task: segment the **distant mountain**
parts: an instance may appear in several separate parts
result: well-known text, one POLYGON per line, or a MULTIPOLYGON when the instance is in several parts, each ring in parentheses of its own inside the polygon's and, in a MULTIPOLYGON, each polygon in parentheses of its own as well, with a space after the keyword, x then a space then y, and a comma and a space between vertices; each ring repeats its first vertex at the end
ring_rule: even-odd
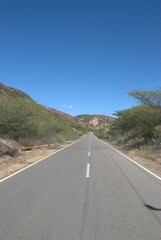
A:
POLYGON ((97 115, 81 114, 83 115, 79 115, 75 117, 76 120, 85 127, 87 128, 96 129, 104 129, 106 124, 106 129, 108 129, 113 119, 113 118, 108 116, 102 115, 97 115))

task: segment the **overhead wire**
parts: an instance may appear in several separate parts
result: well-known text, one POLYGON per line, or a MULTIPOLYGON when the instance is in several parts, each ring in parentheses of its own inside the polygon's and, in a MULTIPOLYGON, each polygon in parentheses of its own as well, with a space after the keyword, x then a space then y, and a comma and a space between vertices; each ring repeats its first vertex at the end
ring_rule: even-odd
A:
MULTIPOLYGON (((145 79, 161 61, 161 58, 159 58, 152 66, 149 71, 145 73, 145 74, 142 78, 137 81, 135 85, 133 85, 133 88, 135 88, 139 86, 145 79)), ((153 51, 161 40, 160 38, 159 40, 155 46, 150 52, 150 54, 148 54, 148 56, 143 63, 134 76, 133 80, 135 79, 138 74, 142 69, 143 67, 146 63, 148 59, 151 55, 153 51)), ((120 103, 116 105, 115 103, 116 108, 117 107, 121 105, 120 103)), ((124 97, 126 98, 129 96, 124 97)), ((122 101, 121 102, 122 104, 122 101)))
MULTIPOLYGON (((153 63, 152 69, 151 67, 150 71, 147 72, 141 80, 140 78, 140 81, 133 87, 135 88, 139 86, 142 81, 144 81, 147 76, 150 75, 150 74, 161 61, 161 58, 158 58, 160 59, 156 61, 154 65, 153 63)), ((128 97, 128 95, 126 96, 116 105, 113 106, 116 108, 118 108, 121 104, 125 102, 125 101, 128 97)))
MULTIPOLYGON (((125 93, 125 90, 134 82, 130 82, 128 81, 132 78, 132 74, 137 66, 148 45, 151 40, 151 39, 156 31, 156 30, 158 26, 158 22, 153 29, 144 45, 134 63, 131 68, 127 77, 124 81, 121 88, 119 90, 115 97, 113 99, 111 103, 109 103, 108 107, 112 105, 113 103, 116 106, 120 106, 120 103, 119 104, 116 105, 116 104, 119 100, 119 103, 120 101, 120 96, 121 98, 124 93, 123 94, 123 89, 125 93)), ((133 76, 133 81, 139 73, 140 73, 147 62, 148 60, 151 56, 158 45, 161 41, 161 38, 160 38, 151 50, 142 63, 135 73, 134 78, 133 76)), ((144 78, 152 72, 154 67, 160 62, 160 58, 152 67, 150 71, 147 72, 140 82, 140 80, 139 79, 139 83, 142 82, 144 78)), ((103 112, 107 112, 107 110, 106 110, 103 112)), ((159 24, 160 26, 160 21, 159 24)), ((105 108, 107 109, 107 107, 105 108)), ((121 101, 122 103, 122 100, 121 101)))
POLYGON ((151 40, 151 39, 156 31, 158 27, 158 24, 159 26, 160 25, 160 21, 159 24, 158 23, 156 24, 155 24, 152 30, 152 31, 149 35, 139 54, 135 61, 134 62, 125 80, 124 81, 122 86, 120 90, 119 88, 119 92, 122 91, 128 82, 128 81, 132 74, 135 68, 139 62, 139 61, 141 58, 148 45, 151 40))

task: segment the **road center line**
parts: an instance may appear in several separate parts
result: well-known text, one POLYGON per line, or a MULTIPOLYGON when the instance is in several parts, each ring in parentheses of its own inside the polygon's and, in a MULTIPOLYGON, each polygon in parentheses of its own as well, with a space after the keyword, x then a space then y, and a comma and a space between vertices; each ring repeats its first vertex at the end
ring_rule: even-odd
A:
POLYGON ((88 157, 90 157, 90 152, 88 152, 88 157))
POLYGON ((90 176, 90 164, 88 162, 86 172, 86 178, 89 178, 90 176))

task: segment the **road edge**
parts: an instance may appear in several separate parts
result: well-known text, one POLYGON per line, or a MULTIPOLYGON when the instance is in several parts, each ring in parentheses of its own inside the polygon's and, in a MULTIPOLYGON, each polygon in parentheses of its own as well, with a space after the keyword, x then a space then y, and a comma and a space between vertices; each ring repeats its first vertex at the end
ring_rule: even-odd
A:
POLYGON ((69 147, 77 142, 81 141, 82 139, 86 137, 87 136, 83 136, 83 137, 66 146, 56 151, 55 151, 52 153, 46 156, 41 159, 37 160, 36 162, 32 163, 29 165, 15 172, 10 175, 8 175, 8 176, 1 179, 0 182, 1 183, 10 178, 27 169, 33 166, 34 165, 35 165, 46 159, 51 156, 69 147))
POLYGON ((157 179, 161 181, 161 177, 160 177, 156 174, 151 171, 140 164, 136 162, 136 161, 131 158, 127 156, 123 153, 116 149, 112 146, 110 144, 106 143, 99 139, 98 140, 112 149, 116 152, 118 153, 127 159, 134 164, 138 166, 144 170, 145 171, 157 178, 157 179))

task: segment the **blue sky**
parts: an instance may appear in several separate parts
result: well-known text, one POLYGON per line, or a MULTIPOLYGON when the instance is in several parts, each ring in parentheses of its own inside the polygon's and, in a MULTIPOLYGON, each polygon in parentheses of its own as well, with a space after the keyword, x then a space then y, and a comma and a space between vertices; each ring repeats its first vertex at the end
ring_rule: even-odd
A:
POLYGON ((40 103, 67 113, 74 116, 80 114, 103 114, 112 115, 115 111, 132 107, 138 103, 135 100, 127 96, 127 92, 134 89, 149 90, 154 90, 161 85, 161 0, 49 0, 0 0, 0 82, 6 85, 14 87, 26 92, 35 100, 40 103))

